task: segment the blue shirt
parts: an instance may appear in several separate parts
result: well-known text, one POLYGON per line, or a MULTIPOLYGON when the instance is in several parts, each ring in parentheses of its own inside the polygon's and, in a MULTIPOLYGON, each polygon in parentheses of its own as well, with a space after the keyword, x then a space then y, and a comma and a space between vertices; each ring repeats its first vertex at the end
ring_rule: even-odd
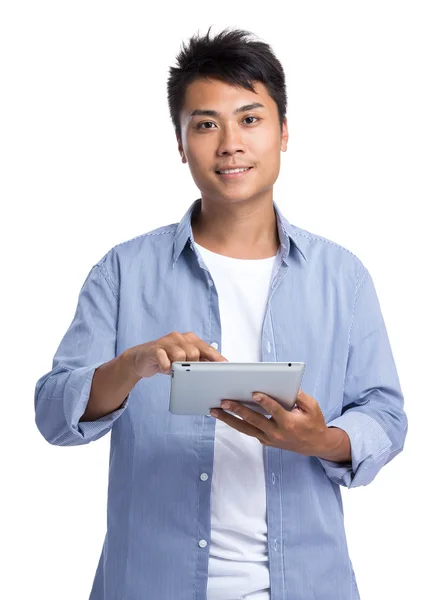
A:
MULTIPOLYGON (((191 223, 192 210, 200 208, 200 199, 194 202, 179 223, 164 226, 113 247, 90 271, 80 291, 76 313, 54 356, 52 369, 38 380, 35 391, 36 426, 49 443, 62 446, 84 445, 111 432, 109 472, 107 532, 89 600, 200 600, 206 597, 210 536, 210 499, 215 423, 213 417, 172 415, 169 411, 170 376, 158 374, 138 382, 120 409, 93 422, 78 422, 85 410, 95 369, 129 348, 174 332, 192 332, 223 353, 217 292, 210 273, 194 245, 191 223)), ((288 223, 274 201, 280 245, 274 266, 262 331, 261 361, 302 361, 307 364, 301 388, 318 401, 328 425, 344 429, 351 439, 352 464, 341 464, 272 447, 264 447, 271 598, 275 600, 358 600, 359 595, 346 541, 340 485, 349 488, 370 484, 382 467, 403 450, 408 425, 402 392, 373 281, 367 269, 355 255, 338 244, 288 223)))

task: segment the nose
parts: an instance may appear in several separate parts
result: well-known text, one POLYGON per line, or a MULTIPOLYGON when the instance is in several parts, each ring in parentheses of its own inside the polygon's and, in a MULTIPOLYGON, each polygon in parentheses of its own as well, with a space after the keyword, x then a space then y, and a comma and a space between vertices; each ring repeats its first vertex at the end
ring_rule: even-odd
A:
POLYGON ((243 153, 245 152, 245 146, 242 138, 242 134, 237 124, 232 124, 234 125, 224 127, 221 134, 220 141, 218 149, 218 155, 222 156, 227 154, 229 155, 234 154, 238 152, 243 153))

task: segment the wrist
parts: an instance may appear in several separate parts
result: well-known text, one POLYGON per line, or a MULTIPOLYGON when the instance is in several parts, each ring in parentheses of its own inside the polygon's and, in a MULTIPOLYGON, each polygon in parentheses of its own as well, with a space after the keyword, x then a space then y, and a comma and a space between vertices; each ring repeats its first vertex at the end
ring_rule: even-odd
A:
POLYGON ((134 371, 134 365, 135 347, 132 347, 125 350, 119 357, 126 379, 135 386, 135 384, 143 378, 134 371))
POLYGON ((328 427, 323 440, 323 447, 317 455, 320 458, 334 462, 343 463, 351 463, 352 461, 350 438, 344 430, 337 427, 328 427))

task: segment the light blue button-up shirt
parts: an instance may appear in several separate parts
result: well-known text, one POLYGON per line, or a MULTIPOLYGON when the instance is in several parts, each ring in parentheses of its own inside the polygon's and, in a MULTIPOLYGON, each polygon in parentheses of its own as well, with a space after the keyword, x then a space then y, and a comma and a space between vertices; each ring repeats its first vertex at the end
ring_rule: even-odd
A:
MULTIPOLYGON (((190 207, 179 224, 167 225, 113 247, 90 271, 80 292, 75 315, 54 356, 52 370, 38 380, 35 392, 36 425, 48 443, 63 446, 86 444, 111 432, 107 532, 89 600, 204 600, 206 595, 210 541, 210 497, 213 462, 215 420, 211 417, 174 415, 169 412, 170 376, 158 374, 138 382, 120 409, 93 422, 78 422, 86 408, 95 369, 129 348, 174 332, 192 332, 223 353, 217 292, 207 268, 194 245, 191 223, 192 211, 200 209, 200 198, 190 207)), ((269 564, 272 600, 357 600, 359 595, 346 541, 340 485, 349 488, 370 484, 379 471, 403 449, 408 427, 402 392, 373 281, 367 269, 354 254, 333 242, 288 223, 274 201, 280 244, 273 271, 262 331, 262 361, 306 362, 302 389, 318 401, 328 425, 344 429, 351 439, 352 463, 343 464, 264 446, 266 486, 269 564)))

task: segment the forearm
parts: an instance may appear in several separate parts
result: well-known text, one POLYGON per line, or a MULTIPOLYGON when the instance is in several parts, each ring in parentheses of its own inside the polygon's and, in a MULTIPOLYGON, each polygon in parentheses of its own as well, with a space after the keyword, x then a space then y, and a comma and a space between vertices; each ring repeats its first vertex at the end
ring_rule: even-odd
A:
POLYGON ((97 368, 94 374, 92 382, 90 395, 86 409, 79 421, 94 421, 120 408, 127 397, 136 384, 141 378, 133 373, 131 366, 132 364, 132 358, 131 349, 129 349, 117 357, 97 368))
POLYGON ((339 463, 347 463, 352 461, 350 439, 347 433, 342 429, 335 427, 328 427, 326 435, 324 448, 318 456, 320 458, 339 463))

